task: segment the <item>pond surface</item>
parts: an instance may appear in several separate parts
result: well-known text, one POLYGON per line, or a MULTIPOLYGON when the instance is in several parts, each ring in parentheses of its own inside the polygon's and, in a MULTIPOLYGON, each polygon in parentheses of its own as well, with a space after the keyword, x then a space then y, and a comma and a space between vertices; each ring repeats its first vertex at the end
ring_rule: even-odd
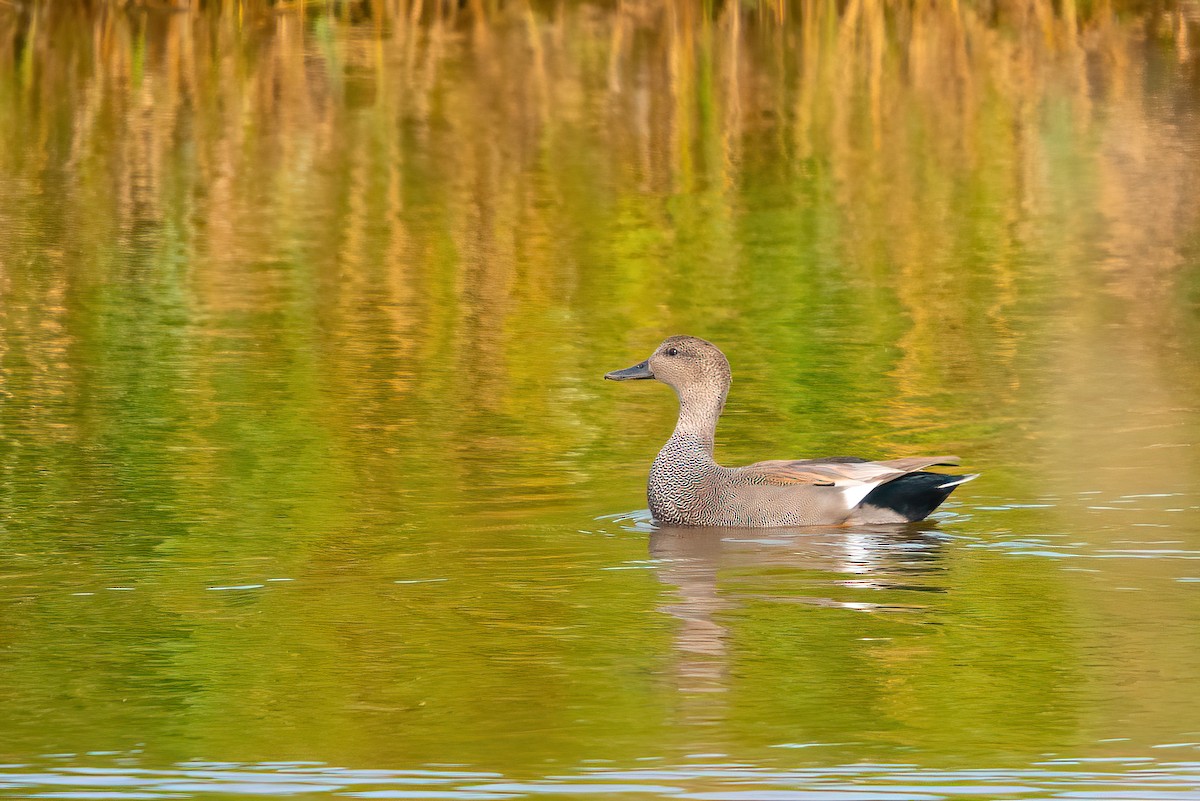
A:
POLYGON ((0 796, 87 799, 276 795, 473 799, 640 793, 722 801, 893 801, 952 797, 1200 800, 1200 55, 1200 5, 888 2, 611 3, 212 3, 202 6, 0 2, 0 796), (654 529, 644 509, 646 469, 674 422, 675 398, 663 385, 602 382, 676 332, 711 338, 729 354, 736 378, 717 444, 723 462, 849 453, 875 458, 953 452, 982 474, 924 524, 906 528, 686 532, 654 529))

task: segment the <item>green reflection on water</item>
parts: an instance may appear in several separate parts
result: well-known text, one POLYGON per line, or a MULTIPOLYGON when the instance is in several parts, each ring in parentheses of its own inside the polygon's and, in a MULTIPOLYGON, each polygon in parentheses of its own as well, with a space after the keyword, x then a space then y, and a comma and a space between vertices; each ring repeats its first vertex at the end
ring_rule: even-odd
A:
POLYGON ((474 6, 213 7, 180 11, 60 4, 0 5, 0 665, 0 756, 145 747, 148 761, 314 759, 365 768, 462 761, 517 775, 557 764, 716 752, 751 762, 785 758, 776 746, 833 743, 812 759, 1026 764, 1047 752, 1100 754, 1186 739, 1199 728, 1197 621, 1198 507, 1200 211, 1195 7, 913 7, 862 1, 846 5, 474 6), (612 387, 598 380, 678 331, 707 336, 730 354, 736 382, 720 437, 726 462, 849 450, 869 456, 957 451, 986 478, 962 490, 939 527, 908 532, 793 532, 762 544, 659 538, 607 517, 643 507, 644 473, 675 412, 661 386, 612 387))

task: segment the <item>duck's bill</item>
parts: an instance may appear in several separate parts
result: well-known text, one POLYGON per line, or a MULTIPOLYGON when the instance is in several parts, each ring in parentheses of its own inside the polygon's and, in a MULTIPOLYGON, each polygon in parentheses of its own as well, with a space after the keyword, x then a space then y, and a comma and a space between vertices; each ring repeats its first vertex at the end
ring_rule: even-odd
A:
POLYGON ((624 369, 606 373, 604 377, 608 380, 619 381, 647 379, 653 379, 654 375, 649 367, 648 362, 645 361, 636 365, 624 369))

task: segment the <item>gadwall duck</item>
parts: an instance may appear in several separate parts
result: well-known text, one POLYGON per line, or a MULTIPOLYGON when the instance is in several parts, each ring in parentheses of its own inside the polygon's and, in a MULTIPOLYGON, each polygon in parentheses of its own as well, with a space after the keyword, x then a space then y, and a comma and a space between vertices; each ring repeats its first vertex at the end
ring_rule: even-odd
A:
POLYGON ((612 381, 655 379, 672 387, 678 395, 681 410, 675 430, 652 464, 648 482, 648 507, 656 520, 667 525, 750 527, 899 523, 923 520, 947 498, 955 487, 979 475, 950 475, 923 471, 929 466, 956 464, 958 459, 952 456, 914 457, 875 462, 853 457, 765 461, 738 468, 721 467, 714 460, 715 429, 731 384, 731 371, 725 355, 710 342, 691 336, 674 336, 664 341, 645 362, 604 375, 612 381))

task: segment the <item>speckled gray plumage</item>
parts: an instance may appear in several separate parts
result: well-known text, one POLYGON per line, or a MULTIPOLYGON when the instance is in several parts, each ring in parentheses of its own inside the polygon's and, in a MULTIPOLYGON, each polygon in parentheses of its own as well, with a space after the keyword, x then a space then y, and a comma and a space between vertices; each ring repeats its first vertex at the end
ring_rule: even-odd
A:
POLYGON ((675 388, 681 408, 675 430, 652 464, 647 489, 649 508, 655 519, 665 524, 689 526, 761 527, 856 523, 893 523, 922 518, 948 496, 956 479, 963 481, 973 478, 919 472, 922 468, 954 457, 932 457, 873 462, 847 457, 828 459, 764 462, 739 468, 721 467, 714 459, 715 429, 732 381, 729 363, 719 349, 703 339, 679 336, 666 339, 646 362, 605 376, 614 380, 654 378, 675 388), (897 482, 886 494, 875 491, 891 482, 897 482), (911 476, 927 476, 931 479, 906 481, 911 476))

